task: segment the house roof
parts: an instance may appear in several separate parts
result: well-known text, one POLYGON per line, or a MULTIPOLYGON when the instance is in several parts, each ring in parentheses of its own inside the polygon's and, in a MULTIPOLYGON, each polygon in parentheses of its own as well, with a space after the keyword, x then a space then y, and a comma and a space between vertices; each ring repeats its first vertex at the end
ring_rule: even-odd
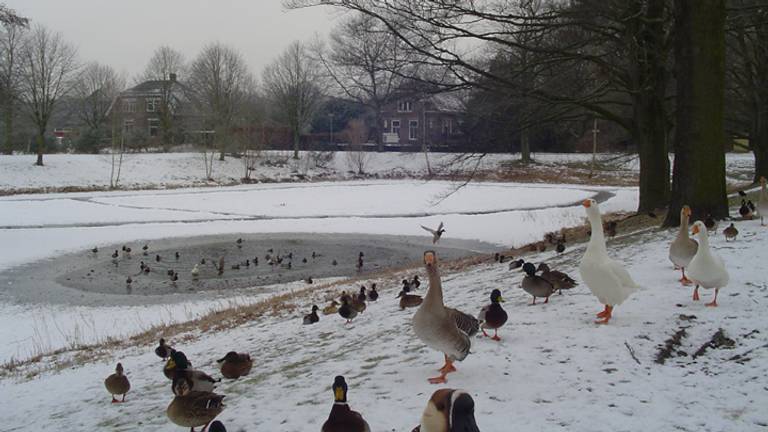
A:
POLYGON ((432 104, 437 111, 452 112, 459 112, 464 111, 465 108, 462 100, 454 93, 441 93, 430 95, 427 100, 432 104))

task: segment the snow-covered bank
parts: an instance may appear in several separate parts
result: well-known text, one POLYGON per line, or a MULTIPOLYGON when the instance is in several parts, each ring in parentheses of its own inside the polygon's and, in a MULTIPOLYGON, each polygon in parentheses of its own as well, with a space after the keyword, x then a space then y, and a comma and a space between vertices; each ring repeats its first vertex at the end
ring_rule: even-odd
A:
MULTIPOLYGON (((763 315, 768 303, 768 277, 762 266, 768 229, 753 221, 735 223, 741 234, 735 242, 727 243, 719 233, 711 242, 731 270, 731 284, 721 292, 718 309, 691 301, 691 288, 681 286, 666 254, 674 231, 653 231, 608 242, 609 255, 624 262, 637 282, 644 287, 616 310, 610 326, 592 324, 600 305, 583 285, 542 305, 528 306, 530 299, 520 288, 521 273, 508 271, 506 264, 485 265, 443 277, 446 303, 475 314, 487 301, 492 288, 501 288, 510 320, 501 331, 502 342, 473 338, 472 353, 449 378, 448 386, 465 389, 475 398, 477 423, 481 431, 540 430, 598 431, 675 430, 689 431, 762 430, 768 426, 766 383, 768 372, 768 338, 763 315), (681 327, 687 330, 676 355, 661 366, 654 362, 659 346, 681 327), (695 359, 691 357, 720 327, 735 343, 731 349, 711 348, 695 359)), ((207 334, 195 341, 172 340, 199 368, 217 375, 215 360, 231 349, 250 353, 255 361, 254 372, 241 380, 220 382, 217 392, 227 395, 227 406, 220 418, 232 430, 316 431, 327 416, 333 399, 329 387, 337 373, 348 377, 350 405, 364 415, 374 431, 407 431, 416 425, 430 393, 438 388, 425 382, 442 363, 442 355, 424 347, 409 328, 413 310, 399 311, 395 297, 397 280, 378 281, 382 296, 348 327, 339 316, 321 317, 319 325, 301 326, 301 317, 313 303, 324 304, 323 292, 300 302, 300 309, 284 319, 264 318, 235 329, 207 334)), ((59 430, 115 430, 180 431, 164 416, 172 395, 151 345, 116 352, 112 359, 43 375, 29 381, 0 381, 0 393, 14 396, 0 406, 4 426, 10 429, 59 430), (102 382, 119 360, 124 364, 133 385, 125 404, 111 406, 102 382)), ((580 281, 576 267, 584 248, 572 246, 559 258, 546 253, 531 260, 547 260, 553 268, 569 273, 580 281)), ((712 292, 703 292, 706 301, 712 292)))
MULTIPOLYGON (((103 189, 108 187, 112 161, 107 155, 55 154, 45 156, 46 166, 34 167, 35 155, 0 156, 0 191, 7 192, 50 188, 60 190, 68 188, 103 189)), ((121 173, 120 186, 127 189, 188 187, 217 184, 239 184, 244 174, 244 160, 230 157, 223 161, 214 160, 213 183, 204 180, 203 156, 199 153, 126 154, 121 173)), ((298 164, 290 159, 290 152, 265 151, 252 177, 267 182, 297 180, 296 174, 316 180, 339 180, 355 178, 354 170, 345 152, 335 152, 327 163, 315 164, 304 152, 298 164)), ((421 177, 427 174, 426 161, 421 153, 367 153, 366 174, 388 177, 421 177)), ((750 154, 728 154, 726 170, 730 181, 750 181, 755 157, 750 154)), ((591 154, 560 154, 536 153, 535 160, 545 166, 560 167, 568 162, 588 164, 591 160, 591 154)), ((430 153, 430 162, 433 168, 471 172, 475 167, 474 161, 463 166, 452 163, 455 154, 430 153)), ((477 168, 481 170, 497 170, 500 165, 519 160, 519 154, 488 154, 477 168)), ((620 176, 626 173, 637 173, 639 166, 637 158, 630 158, 620 162, 612 162, 620 171, 613 174, 620 176)), ((608 161, 616 158, 615 154, 601 154, 598 159, 608 161)))

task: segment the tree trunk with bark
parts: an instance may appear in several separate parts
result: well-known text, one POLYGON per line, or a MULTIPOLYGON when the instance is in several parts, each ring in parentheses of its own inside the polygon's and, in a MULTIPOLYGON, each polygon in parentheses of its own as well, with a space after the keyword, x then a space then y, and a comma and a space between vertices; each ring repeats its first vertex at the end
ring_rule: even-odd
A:
POLYGON ((293 159, 299 160, 300 133, 298 128, 295 128, 293 132, 293 146, 294 150, 293 159))
POLYGON ((6 105, 4 113, 5 145, 3 150, 5 154, 9 155, 13 153, 13 105, 10 99, 6 101, 6 105))
POLYGON ((670 169, 668 143, 666 137, 666 116, 663 104, 663 97, 647 97, 641 93, 635 100, 634 107, 634 122, 637 129, 633 135, 638 148, 640 163, 638 212, 647 212, 668 206, 670 195, 670 186, 669 177, 670 169))
POLYGON ((529 130, 525 127, 521 132, 520 138, 521 162, 525 164, 532 162, 529 134, 529 130))
POLYGON ((755 157, 754 182, 757 183, 762 176, 768 178, 768 107, 763 106, 754 122, 753 131, 750 135, 749 145, 755 157))
POLYGON ((38 130, 37 139, 37 159, 35 165, 38 166, 44 166, 43 160, 43 156, 45 148, 45 130, 38 130))
POLYGON ((675 63, 677 79, 677 106, 675 144, 675 156, 671 205, 664 226, 679 226, 679 215, 682 205, 689 205, 693 213, 693 220, 702 220, 709 214, 718 219, 728 216, 728 208, 725 179, 724 121, 725 41, 725 0, 675 0, 675 27, 677 37, 675 43, 675 63))

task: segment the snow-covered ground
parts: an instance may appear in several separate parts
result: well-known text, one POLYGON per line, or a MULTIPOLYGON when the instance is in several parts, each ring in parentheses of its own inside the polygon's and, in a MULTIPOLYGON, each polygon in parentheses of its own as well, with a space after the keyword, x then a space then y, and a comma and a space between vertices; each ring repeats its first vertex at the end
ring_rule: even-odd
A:
MULTIPOLYGON (((297 184, 276 184, 143 192, 101 192, 0 197, 0 271, 35 261, 43 265, 63 254, 86 253, 93 247, 172 238, 243 233, 336 233, 426 236, 420 225, 437 226, 442 220, 447 228, 446 239, 477 240, 501 247, 517 246, 541 239, 546 232, 583 223, 583 213, 578 203, 586 197, 605 196, 608 200, 602 205, 608 211, 632 211, 636 206, 636 188, 582 187, 563 185, 529 185, 506 183, 471 184, 441 201, 436 200, 453 190, 454 184, 440 181, 370 181, 297 184)), ((52 305, 15 305, 12 297, 0 289, 0 361, 27 358, 41 352, 126 335, 158 324, 188 320, 220 306, 220 301, 160 301, 158 306, 114 307, 67 307, 52 305), (129 317, 117 326, 116 317, 129 317)))
MULTIPOLYGON (((61 190, 68 187, 92 189, 108 188, 111 169, 111 158, 107 155, 56 154, 45 156, 45 167, 34 167, 34 155, 0 156, 0 192, 50 189, 61 190)), ((153 153, 149 154, 130 154, 125 156, 120 179, 121 187, 131 189, 198 186, 212 184, 205 181, 202 153, 153 153)), ((328 162, 319 167, 308 153, 302 153, 302 159, 297 163, 291 160, 289 152, 264 152, 252 177, 262 181, 274 181, 297 180, 296 173, 312 179, 348 179, 354 177, 354 171, 346 152, 336 152, 328 162)), ((425 158, 421 153, 368 153, 365 169, 366 174, 388 177, 420 177, 427 173, 425 158)), ((237 184, 244 175, 243 159, 227 157, 225 161, 214 161, 213 176, 214 184, 237 184)), ((750 181, 754 158, 750 154, 727 154, 727 171, 730 181, 750 181)), ((591 159, 591 154, 557 154, 539 153, 534 155, 537 162, 558 167, 564 163, 588 163, 591 159)), ((463 170, 468 172, 476 167, 474 161, 461 165, 452 163, 455 154, 433 153, 429 156, 432 167, 445 170, 463 170)), ((488 154, 477 168, 493 170, 501 164, 519 159, 519 154, 488 154)), ((639 167, 637 158, 621 158, 618 168, 636 173, 639 167)), ((598 159, 606 161, 616 159, 615 154, 601 154, 598 159)))
MULTIPOLYGON (((475 398, 477 423, 481 431, 549 430, 592 431, 678 430, 685 431, 758 431, 768 427, 766 376, 768 372, 768 334, 763 313, 768 305, 768 275, 763 266, 768 230, 757 221, 735 222, 741 233, 735 242, 726 243, 721 233, 710 240, 729 268, 731 281, 719 298, 720 308, 708 308, 691 300, 691 288, 681 286, 666 253, 675 232, 653 230, 608 241, 609 254, 623 263, 643 288, 617 309, 609 326, 592 324, 600 305, 583 284, 543 305, 528 306, 531 298, 520 289, 521 272, 507 270, 507 264, 480 265, 463 272, 443 275, 445 303, 476 314, 494 287, 502 290, 510 320, 501 331, 501 343, 475 337, 470 355, 449 378, 448 387, 465 389, 475 398), (688 334, 664 366, 653 362, 660 345, 682 327, 688 334), (720 328, 736 343, 729 349, 710 349, 695 359, 691 355, 720 328)), ((250 353, 255 362, 251 375, 236 381, 224 381, 217 386, 227 405, 220 417, 231 431, 318 431, 333 404, 330 386, 336 374, 346 375, 351 407, 361 412, 375 431, 408 431, 417 424, 430 393, 437 388, 426 381, 442 363, 442 355, 423 346, 409 326, 413 310, 399 311, 395 297, 399 285, 396 278, 377 281, 382 297, 347 327, 339 316, 322 317, 319 325, 301 326, 301 317, 313 303, 326 304, 324 291, 298 301, 300 310, 280 318, 266 316, 234 329, 201 335, 184 342, 180 336, 171 342, 186 353, 195 366, 218 376, 215 360, 231 349, 250 353)), ((0 382, 0 394, 6 395, 0 407, 3 430, 50 430, 181 431, 165 417, 165 408, 172 398, 169 382, 161 373, 162 364, 147 345, 115 352, 112 358, 44 374, 33 379, 6 379, 0 382), (111 405, 102 382, 119 360, 124 365, 133 386, 125 404, 111 405)), ((576 267, 584 245, 571 245, 563 256, 541 255, 529 259, 542 261, 581 280, 576 267)), ((703 291, 703 300, 708 301, 712 293, 703 291)))

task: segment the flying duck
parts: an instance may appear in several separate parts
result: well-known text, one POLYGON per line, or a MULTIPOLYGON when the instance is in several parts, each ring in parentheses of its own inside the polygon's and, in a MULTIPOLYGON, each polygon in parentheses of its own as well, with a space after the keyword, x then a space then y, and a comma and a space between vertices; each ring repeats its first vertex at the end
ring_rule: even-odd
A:
POLYGON ((442 234, 446 231, 443 227, 444 227, 442 220, 436 229, 432 229, 423 225, 420 226, 425 230, 429 232, 433 235, 433 244, 437 244, 441 238, 442 234))

